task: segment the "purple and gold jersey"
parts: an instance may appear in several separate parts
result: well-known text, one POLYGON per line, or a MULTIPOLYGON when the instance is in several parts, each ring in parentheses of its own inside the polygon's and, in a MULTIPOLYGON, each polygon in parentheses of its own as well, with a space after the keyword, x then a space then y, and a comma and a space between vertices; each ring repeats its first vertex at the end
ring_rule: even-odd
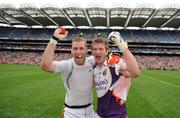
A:
POLYGON ((97 111, 98 115, 102 118, 126 118, 126 111, 125 104, 121 105, 116 102, 116 98, 112 95, 112 90, 111 92, 109 88, 119 79, 119 77, 116 73, 116 66, 110 66, 106 64, 105 64, 100 67, 98 66, 95 67, 94 72, 94 78, 96 85, 96 89, 98 98, 97 111))

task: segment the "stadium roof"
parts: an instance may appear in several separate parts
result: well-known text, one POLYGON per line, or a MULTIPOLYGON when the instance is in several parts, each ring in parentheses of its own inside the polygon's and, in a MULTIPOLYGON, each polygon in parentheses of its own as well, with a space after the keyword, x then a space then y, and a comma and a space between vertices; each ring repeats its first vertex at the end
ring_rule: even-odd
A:
POLYGON ((179 29, 180 27, 180 8, 179 8, 175 6, 171 6, 159 8, 154 8, 151 6, 145 6, 141 5, 136 7, 137 8, 131 8, 127 6, 121 6, 116 5, 115 7, 109 8, 104 8, 100 6, 92 6, 85 8, 82 7, 68 6, 61 8, 59 7, 55 7, 51 5, 47 5, 39 8, 36 7, 31 4, 24 4, 17 8, 10 4, 1 4, 0 7, 0 23, 3 24, 10 26, 14 26, 18 25, 30 27, 35 26, 47 27, 50 26, 59 26, 82 27, 86 27, 91 28, 98 27, 111 28, 116 27, 125 29, 129 27, 148 28, 146 27, 165 28, 172 28, 179 29))

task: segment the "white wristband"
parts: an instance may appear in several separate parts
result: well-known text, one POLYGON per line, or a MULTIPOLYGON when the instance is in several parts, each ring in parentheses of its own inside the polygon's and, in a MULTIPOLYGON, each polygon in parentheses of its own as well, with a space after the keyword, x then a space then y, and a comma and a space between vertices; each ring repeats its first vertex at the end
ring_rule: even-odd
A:
POLYGON ((50 41, 50 43, 52 43, 56 45, 57 43, 57 41, 51 38, 50 41))

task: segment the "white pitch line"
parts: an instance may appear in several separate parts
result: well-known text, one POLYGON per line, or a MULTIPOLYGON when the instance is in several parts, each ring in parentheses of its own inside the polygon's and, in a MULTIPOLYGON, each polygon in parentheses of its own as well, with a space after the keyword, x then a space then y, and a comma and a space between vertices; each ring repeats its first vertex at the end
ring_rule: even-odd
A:
POLYGON ((164 84, 168 84, 167 85, 175 87, 180 89, 180 86, 169 83, 164 81, 160 80, 157 79, 144 74, 141 74, 144 76, 152 80, 154 80, 164 84))

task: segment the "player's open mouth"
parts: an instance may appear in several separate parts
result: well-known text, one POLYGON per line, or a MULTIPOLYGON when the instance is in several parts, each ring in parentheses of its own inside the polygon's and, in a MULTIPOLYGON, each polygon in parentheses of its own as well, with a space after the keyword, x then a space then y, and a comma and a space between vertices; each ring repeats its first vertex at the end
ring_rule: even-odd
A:
POLYGON ((83 57, 80 55, 75 57, 78 59, 81 59, 83 57))
POLYGON ((81 58, 83 56, 79 55, 78 58, 81 58))
POLYGON ((78 55, 80 56, 76 56, 76 59, 79 61, 81 61, 83 57, 84 56, 78 55))
POLYGON ((99 60, 101 59, 101 56, 96 56, 96 59, 99 60))

